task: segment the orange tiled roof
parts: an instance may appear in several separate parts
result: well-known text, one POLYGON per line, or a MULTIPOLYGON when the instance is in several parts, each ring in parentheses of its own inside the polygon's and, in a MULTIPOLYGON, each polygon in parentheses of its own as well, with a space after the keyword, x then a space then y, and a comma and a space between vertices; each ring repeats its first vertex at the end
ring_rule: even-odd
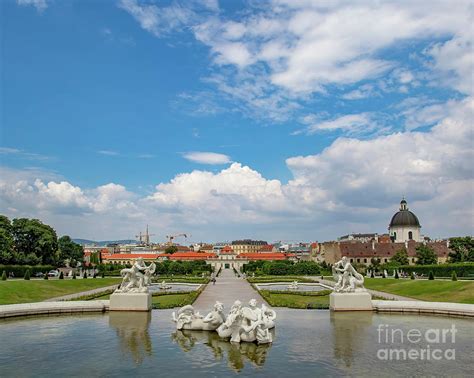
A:
POLYGON ((286 255, 283 253, 260 253, 256 252, 258 253, 243 253, 237 256, 237 258, 241 259, 258 260, 286 260, 288 255, 286 255))
POLYGON ((148 254, 143 253, 131 254, 124 254, 118 253, 120 254, 113 254, 102 256, 103 259, 120 259, 124 260, 129 259, 135 259, 139 257, 141 257, 144 259, 157 259, 160 257, 169 256, 165 254, 148 254))
POLYGON ((212 253, 198 252, 176 252, 176 253, 169 255, 168 255, 170 260, 204 260, 210 258, 217 258, 216 254, 212 253))

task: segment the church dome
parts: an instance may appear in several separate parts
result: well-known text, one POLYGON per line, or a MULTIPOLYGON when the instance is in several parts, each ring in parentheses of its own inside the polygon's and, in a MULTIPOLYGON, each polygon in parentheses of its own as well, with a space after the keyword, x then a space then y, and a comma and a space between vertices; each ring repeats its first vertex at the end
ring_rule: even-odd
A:
POLYGON ((413 212, 409 211, 407 206, 407 202, 403 199, 400 204, 400 211, 394 214, 391 220, 389 227, 402 226, 408 226, 421 227, 421 226, 417 217, 413 212))

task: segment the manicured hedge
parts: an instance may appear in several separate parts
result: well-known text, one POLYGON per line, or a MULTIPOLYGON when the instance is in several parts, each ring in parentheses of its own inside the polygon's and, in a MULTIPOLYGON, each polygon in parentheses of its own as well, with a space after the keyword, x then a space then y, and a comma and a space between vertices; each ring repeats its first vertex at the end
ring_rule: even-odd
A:
POLYGON ((6 271, 7 275, 11 272, 14 274, 15 278, 20 278, 24 277, 27 270, 30 272, 30 276, 34 277, 35 273, 39 272, 46 273, 50 271, 55 269, 55 267, 51 265, 37 265, 33 266, 25 265, 0 265, 0 271, 6 271))
POLYGON ((428 276, 431 270, 435 277, 451 277, 453 272, 456 272, 457 277, 463 277, 474 276, 474 263, 454 263, 450 264, 426 265, 420 265, 400 266, 399 270, 410 274, 410 273, 414 272, 419 275, 422 274, 428 276))

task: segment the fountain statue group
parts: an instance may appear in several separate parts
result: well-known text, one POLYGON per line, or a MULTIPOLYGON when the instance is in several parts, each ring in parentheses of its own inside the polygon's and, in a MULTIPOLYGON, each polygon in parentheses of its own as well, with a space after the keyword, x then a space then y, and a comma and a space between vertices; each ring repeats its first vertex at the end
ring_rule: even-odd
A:
POLYGON ((289 285, 288 284, 287 289, 292 290, 294 290, 298 289, 299 285, 298 287, 298 281, 294 281, 289 285))
POLYGON ((276 313, 264 304, 259 308, 255 299, 251 299, 247 306, 243 307, 240 301, 236 300, 232 306, 228 315, 224 315, 224 306, 221 302, 216 302, 213 309, 205 316, 200 315, 191 305, 184 306, 172 314, 172 318, 175 323, 178 330, 197 330, 216 331, 220 337, 238 343, 243 342, 256 342, 259 344, 267 344, 273 342, 271 331, 275 326, 276 313))
POLYGON ((131 268, 126 268, 121 270, 122 281, 120 285, 115 292, 120 293, 148 293, 148 287, 151 283, 151 279, 156 269, 156 265, 153 262, 147 266, 144 262, 142 257, 138 257, 135 261, 131 268))
POLYGON ((341 292, 345 293, 358 292, 364 292, 366 291, 363 285, 364 283, 364 277, 356 271, 349 261, 347 257, 343 256, 342 259, 334 264, 332 270, 335 283, 334 288, 334 292, 341 292))

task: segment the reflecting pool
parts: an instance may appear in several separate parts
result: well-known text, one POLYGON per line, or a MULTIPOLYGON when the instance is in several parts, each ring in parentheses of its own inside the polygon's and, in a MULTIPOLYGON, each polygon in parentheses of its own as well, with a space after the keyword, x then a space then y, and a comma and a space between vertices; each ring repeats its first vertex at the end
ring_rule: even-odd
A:
POLYGON ((273 344, 261 346, 246 343, 235 345, 220 340, 215 333, 203 332, 177 331, 171 319, 171 310, 155 310, 150 313, 116 312, 100 315, 34 317, 0 321, 0 376, 144 376, 181 376, 204 377, 229 375, 286 376, 313 377, 319 375, 344 376, 395 376, 432 375, 470 376, 472 372, 474 328, 472 319, 407 315, 387 315, 367 313, 332 313, 328 311, 308 310, 276 309, 278 315, 273 344), (443 359, 385 360, 379 350, 396 349, 399 356, 402 349, 427 349, 441 349, 443 359), (450 330, 454 326, 457 332, 453 341, 448 331, 446 342, 435 343, 433 330, 450 330), (414 328, 422 335, 430 334, 429 343, 424 337, 419 343, 411 343, 406 337, 414 328), (448 349, 454 349, 455 361, 446 359, 443 353, 448 349), (394 339, 389 338, 395 329, 394 339))
POLYGON ((174 292, 185 292, 196 291, 203 285, 199 284, 177 283, 167 283, 166 281, 166 288, 162 288, 159 283, 155 283, 147 287, 151 293, 162 293, 167 292, 165 293, 174 292))
POLYGON ((291 283, 281 283, 259 284, 254 285, 260 290, 278 291, 301 292, 316 292, 328 290, 332 290, 332 288, 327 286, 316 283, 298 283, 297 287, 293 288, 289 287, 291 283))

